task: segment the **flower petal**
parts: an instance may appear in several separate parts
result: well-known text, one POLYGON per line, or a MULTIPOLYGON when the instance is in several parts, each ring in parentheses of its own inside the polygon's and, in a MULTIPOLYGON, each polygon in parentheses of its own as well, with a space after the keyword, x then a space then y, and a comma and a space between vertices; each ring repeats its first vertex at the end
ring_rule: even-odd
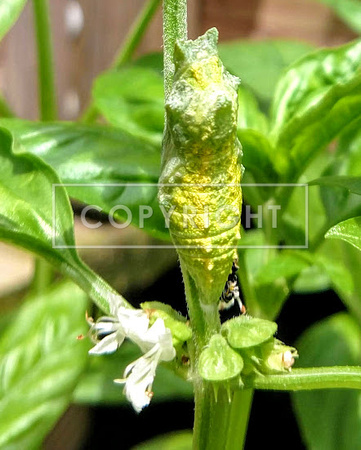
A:
POLYGON ((117 333, 113 333, 109 335, 104 338, 99 342, 91 349, 90 349, 88 353, 91 354, 106 354, 115 352, 124 339, 125 335, 119 334, 119 330, 117 333))
POLYGON ((132 336, 140 336, 147 332, 149 324, 149 319, 147 315, 143 310, 135 309, 134 310, 122 307, 117 313, 118 319, 126 335, 132 340, 132 336))
POLYGON ((126 367, 123 380, 113 380, 118 383, 125 383, 124 392, 129 402, 131 402, 134 409, 139 412, 146 406, 148 406, 153 395, 151 389, 159 359, 161 352, 160 344, 156 344, 150 351, 126 367))

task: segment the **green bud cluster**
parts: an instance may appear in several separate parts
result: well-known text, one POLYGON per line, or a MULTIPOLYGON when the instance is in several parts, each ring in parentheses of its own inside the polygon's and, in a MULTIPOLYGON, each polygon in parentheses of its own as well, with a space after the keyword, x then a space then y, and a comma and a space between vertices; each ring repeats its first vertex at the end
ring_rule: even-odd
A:
POLYGON ((277 330, 277 323, 266 320, 255 318, 247 315, 243 315, 225 322, 222 326, 220 334, 213 335, 207 347, 202 351, 198 363, 199 373, 203 379, 214 383, 225 382, 233 383, 238 387, 243 386, 243 377, 250 377, 255 374, 261 374, 265 375, 290 371, 295 359, 298 355, 296 349, 286 345, 274 337, 277 330))

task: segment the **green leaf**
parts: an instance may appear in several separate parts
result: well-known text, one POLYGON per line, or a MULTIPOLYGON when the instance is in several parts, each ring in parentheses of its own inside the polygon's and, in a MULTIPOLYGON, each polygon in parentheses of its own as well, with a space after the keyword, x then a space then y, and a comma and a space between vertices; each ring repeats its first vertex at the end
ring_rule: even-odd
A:
POLYGON ((168 433, 161 436, 158 436, 150 440, 140 444, 132 448, 132 450, 170 450, 168 449, 177 450, 192 450, 192 431, 175 431, 177 432, 168 433))
POLYGON ((277 254, 265 264, 261 266, 259 270, 254 276, 253 283, 256 294, 261 309, 261 313, 256 315, 272 320, 277 317, 290 292, 292 284, 301 273, 311 265, 307 252, 285 251, 277 254))
POLYGON ((340 239, 345 241, 349 243, 360 250, 361 250, 361 217, 355 217, 357 218, 352 218, 342 222, 338 224, 333 227, 326 233, 325 238, 332 239, 340 239))
POLYGON ((361 172, 361 135, 360 130, 361 124, 361 120, 356 120, 349 126, 345 130, 338 139, 338 145, 336 157, 333 154, 333 162, 323 173, 321 178, 313 180, 312 184, 316 184, 320 185, 320 191, 322 199, 328 218, 328 228, 340 222, 356 216, 361 215, 361 199, 359 196, 361 192, 361 179, 359 175, 361 172))
POLYGON ((219 44, 219 51, 220 57, 227 69, 232 73, 240 78, 243 85, 250 88, 262 102, 268 103, 272 98, 277 81, 283 70, 290 64, 300 57, 314 49, 311 45, 295 41, 288 41, 274 40, 256 42, 242 41, 219 44))
POLYGON ((302 271, 293 286, 293 292, 300 294, 305 294, 319 292, 323 291, 331 287, 331 283, 329 277, 320 266, 313 265, 307 268, 302 271))
POLYGON ((343 160, 346 166, 346 174, 350 176, 358 176, 361 172, 361 120, 354 123, 354 127, 350 126, 344 134, 344 135, 340 137, 338 152, 343 160), (344 157, 347 155, 347 158, 344 157))
POLYGON ((338 187, 343 188, 352 193, 356 194, 361 195, 361 177, 339 176, 323 176, 325 177, 318 178, 308 183, 311 186, 316 185, 325 186, 338 187))
POLYGON ((77 341, 75 337, 85 331, 86 323, 84 318, 86 306, 86 294, 70 282, 65 282, 40 297, 28 299, 22 306, 10 325, 0 338, 0 448, 9 449, 40 448, 41 442, 65 410, 70 402, 73 391, 86 363, 88 346, 86 342, 77 341))
POLYGON ((199 374, 206 380, 211 381, 223 381, 231 379, 240 374, 243 368, 243 359, 238 353, 231 349, 224 338, 218 334, 214 334, 211 338, 207 347, 202 352, 199 358, 198 365, 199 374))
POLYGON ((354 288, 354 284, 352 276, 349 269, 345 267, 344 259, 332 251, 325 252, 325 246, 324 244, 319 252, 315 253, 304 253, 304 259, 308 260, 309 266, 304 268, 293 287, 295 292, 302 293, 310 293, 324 290, 332 288, 340 295, 342 294, 348 296, 352 295, 354 288))
MULTIPOLYGON (((361 417, 359 405, 361 400, 361 391, 328 390, 297 393, 293 394, 293 399, 296 413, 302 433, 308 448, 334 450, 339 449, 352 450, 358 447, 361 437, 361 417), (322 417, 322 427, 319 426, 319 417, 322 417)), ((361 355, 361 335, 360 328, 350 315, 342 313, 326 319, 313 326, 305 332, 297 344, 300 355, 299 364, 306 367, 317 367, 325 365, 356 365, 360 363, 361 355)))
POLYGON ((323 255, 316 255, 315 260, 316 264, 320 266, 323 270, 329 277, 331 284, 337 292, 342 292, 346 295, 351 295, 353 291, 354 287, 352 276, 342 260, 337 259, 323 255))
POLYGON ((359 190, 357 187, 358 181, 358 177, 350 177, 346 175, 347 171, 347 166, 351 155, 342 154, 344 155, 337 155, 323 173, 321 178, 312 181, 309 185, 320 185, 320 195, 327 215, 328 223, 328 228, 344 220, 361 214, 361 198, 358 196, 357 191, 361 192, 361 179, 359 179, 359 190))
POLYGON ((148 69, 151 69, 158 73, 162 78, 163 76, 163 71, 164 67, 163 54, 162 52, 152 52, 144 54, 137 59, 132 62, 131 65, 148 69))
MULTIPOLYGON (((16 154, 12 152, 13 144, 10 134, 0 128, 0 190, 2 198, 0 205, 0 239, 24 248, 46 259, 59 270, 68 275, 88 293, 98 304, 105 311, 109 312, 109 305, 117 294, 110 286, 81 261, 74 247, 75 243, 73 232, 73 216, 67 193, 62 186, 57 187, 55 200, 53 205, 53 184, 60 184, 60 180, 51 168, 36 156, 26 153, 16 154), (53 212, 57 220, 53 224, 53 212), (54 243, 62 248, 55 248, 54 243)), ((19 145, 15 142, 14 149, 19 145)))
POLYGON ((337 86, 326 95, 318 104, 313 107, 303 116, 292 121, 283 129, 278 141, 280 152, 277 156, 277 161, 276 166, 286 171, 286 179, 296 180, 314 157, 329 144, 351 123, 355 122, 361 118, 361 97, 360 93, 361 81, 361 75, 356 77, 347 84, 337 86))
MULTIPOLYGON (((284 189, 285 194, 290 198, 279 225, 279 230, 280 239, 284 241, 289 245, 305 245, 306 241, 306 233, 308 236, 308 242, 312 241, 319 233, 319 229, 323 227, 327 218, 319 193, 315 190, 310 192, 306 187, 294 187, 286 186, 284 189)), ((305 183, 307 180, 316 178, 322 173, 330 162, 331 158, 328 153, 323 152, 318 154, 305 170, 302 177, 299 181, 305 183)))
MULTIPOLYGON (((126 404, 127 401, 119 384, 115 384, 113 380, 118 379, 122 377, 126 366, 141 356, 141 352, 137 346, 126 341, 117 352, 111 355, 95 356, 89 358, 89 364, 76 389, 73 398, 75 402, 85 404, 126 404)), ((157 370, 152 389, 154 393, 152 402, 163 401, 178 399, 191 399, 193 395, 193 389, 192 384, 184 380, 165 367, 160 365, 157 370)))
POLYGON ((328 5, 347 25, 357 33, 361 33, 361 5, 359 0, 317 0, 321 3, 328 5))
POLYGON ((314 110, 317 105, 338 85, 342 86, 348 84, 355 76, 360 66, 361 48, 361 39, 339 47, 328 49, 323 49, 309 54, 299 60, 289 67, 278 82, 272 106, 271 116, 272 120, 273 133, 278 134, 279 130, 294 119, 300 120, 309 110, 314 110))
POLYGON ((222 327, 222 333, 226 335, 228 343, 234 348, 239 349, 243 349, 257 346, 271 339, 277 330, 277 323, 266 320, 243 315, 229 320, 224 323, 222 327))
MULTIPOLYGON (((246 307, 250 314, 257 317, 273 320, 277 316, 279 311, 289 292, 287 283, 283 278, 269 284, 257 284, 256 279, 262 271, 267 259, 271 257, 270 253, 261 247, 266 245, 264 233, 260 230, 249 230, 242 238, 241 245, 248 245, 258 247, 244 250, 244 255, 240 251, 239 256, 240 262, 243 258, 245 261, 245 270, 248 276, 250 285, 254 291, 253 295, 246 296, 246 307)), ((242 285, 242 277, 241 282, 242 285)))
POLYGON ((268 120, 266 116, 262 113, 259 107, 257 100, 252 93, 252 92, 242 86, 240 86, 238 90, 238 100, 239 104, 238 111, 238 120, 237 125, 239 129, 250 129, 258 131, 266 135, 268 131, 269 127, 268 120))
POLYGON ((26 4, 26 0, 2 0, 0 3, 0 41, 15 23, 26 4))
MULTIPOLYGON (((268 139, 258 131, 250 129, 238 129, 238 137, 241 143, 243 152, 243 157, 242 162, 247 172, 245 173, 251 172, 254 178, 254 181, 258 183, 276 183, 278 179, 278 175, 274 166, 272 156, 274 152, 274 149, 268 139)), ((267 193, 271 193, 269 187, 267 193)))
POLYGON ((273 283, 280 278, 291 279, 299 274, 299 273, 310 265, 310 261, 301 253, 295 252, 281 252, 272 259, 265 265, 262 268, 258 273, 255 279, 255 283, 260 285, 273 283))
POLYGON ((352 291, 344 290, 339 284, 335 287, 339 296, 346 306, 349 312, 361 323, 361 303, 360 299, 361 285, 361 278, 359 274, 359 267, 361 267, 361 252, 356 248, 341 240, 326 240, 324 245, 322 247, 322 253, 330 260, 335 261, 339 261, 340 266, 342 266, 344 271, 347 271, 348 275, 352 280, 353 287, 352 291))
POLYGON ((317 154, 346 128, 361 118, 361 76, 360 69, 361 41, 357 41, 348 45, 333 49, 328 49, 316 52, 302 59, 289 69, 279 83, 273 106, 273 123, 272 138, 278 151, 275 155, 275 165, 284 175, 284 180, 291 181, 297 180, 309 163, 317 154))
MULTIPOLYGON (((158 204, 157 195, 157 184, 160 171, 160 148, 151 143, 147 140, 135 137, 124 131, 113 128, 101 126, 91 126, 65 123, 41 124, 17 120, 0 120, 0 124, 10 130, 14 137, 17 151, 24 150, 37 155, 56 170, 63 183, 83 184, 80 186, 68 186, 67 191, 70 196, 84 203, 100 207, 105 213, 109 213, 115 205, 126 205, 132 213, 132 224, 142 226, 140 218, 140 205, 150 206, 154 212, 151 218, 144 220, 144 229, 156 237, 169 240, 169 233, 165 226, 164 218, 158 204), (106 186, 109 184, 122 184, 119 186, 106 186)), ((113 216, 117 221, 127 219, 123 210, 117 210, 113 216)))
POLYGON ((107 72, 99 76, 94 84, 93 93, 94 103, 97 108, 110 124, 123 129, 137 136, 142 136, 151 138, 160 145, 164 126, 164 94, 163 79, 161 75, 155 71, 145 67, 133 66, 129 66, 117 71, 107 72))
POLYGON ((273 283, 269 284, 255 285, 254 287, 256 295, 258 306, 255 310, 255 314, 250 307, 249 312, 256 315, 258 317, 270 320, 275 320, 279 314, 281 309, 289 294, 290 290, 288 283, 285 279, 279 279, 273 283))

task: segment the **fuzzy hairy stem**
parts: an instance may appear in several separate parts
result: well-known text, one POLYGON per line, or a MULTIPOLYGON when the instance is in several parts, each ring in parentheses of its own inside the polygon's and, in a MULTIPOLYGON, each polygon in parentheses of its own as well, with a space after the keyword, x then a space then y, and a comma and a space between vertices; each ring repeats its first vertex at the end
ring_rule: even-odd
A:
POLYGON ((187 39, 187 0, 163 0, 163 31, 164 53, 164 79, 165 99, 167 99, 171 90, 174 72, 174 62, 173 60, 175 43, 179 39, 187 39))

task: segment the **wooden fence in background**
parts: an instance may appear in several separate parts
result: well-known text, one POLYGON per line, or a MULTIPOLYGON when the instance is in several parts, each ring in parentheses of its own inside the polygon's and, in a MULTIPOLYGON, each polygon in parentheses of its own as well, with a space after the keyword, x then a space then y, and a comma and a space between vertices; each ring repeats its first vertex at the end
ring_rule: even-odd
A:
MULTIPOLYGON (((116 52, 145 0, 50 0, 56 68, 59 117, 63 119, 74 119, 88 102, 93 78, 109 66, 116 52), (73 28, 65 17, 72 10, 73 28)), ((329 9, 311 0, 189 0, 189 19, 190 37, 194 37, 213 25, 219 29, 221 41, 240 38, 263 39, 268 38, 291 38, 305 40, 318 45, 335 45, 346 41, 354 37, 353 33, 336 18, 329 9)), ((36 61, 33 28, 32 6, 30 1, 16 25, 0 45, 0 89, 17 114, 24 118, 35 119, 37 115, 37 94, 36 61)), ((161 28, 161 13, 159 10, 139 48, 140 53, 161 50, 162 33, 161 28)))

